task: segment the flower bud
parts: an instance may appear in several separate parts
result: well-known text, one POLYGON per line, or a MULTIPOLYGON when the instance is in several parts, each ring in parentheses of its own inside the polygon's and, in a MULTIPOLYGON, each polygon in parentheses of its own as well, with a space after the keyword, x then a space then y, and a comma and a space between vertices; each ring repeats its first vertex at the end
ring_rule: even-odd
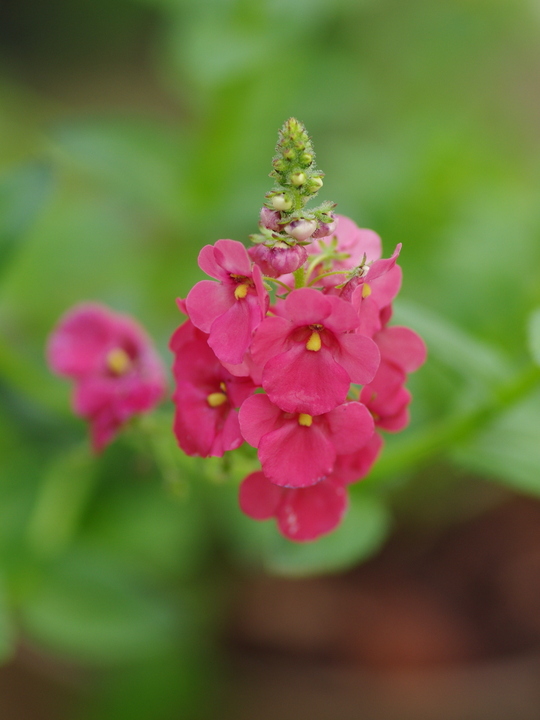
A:
POLYGON ((318 227, 312 236, 315 239, 323 238, 333 234, 336 228, 337 224, 335 220, 330 221, 332 222, 326 223, 320 223, 318 227))
POLYGON ((287 211, 291 210, 293 202, 285 195, 274 195, 271 200, 274 208, 279 211, 283 211, 287 212, 287 211))
POLYGON ((260 214, 260 225, 270 230, 278 232, 281 229, 278 223, 281 218, 279 211, 274 211, 266 207, 262 207, 260 214))
POLYGON ((306 262, 308 255, 306 248, 298 245, 290 246, 285 243, 279 243, 272 247, 264 245, 257 245, 247 249, 251 258, 260 268, 265 276, 272 277, 278 277, 281 275, 294 272, 306 262))
POLYGON ((304 241, 311 237, 317 228, 317 223, 313 221, 301 220, 296 220, 285 226, 284 231, 289 235, 299 241, 304 241))
POLYGON ((322 177, 318 176, 315 176, 311 178, 311 185, 313 186, 314 190, 318 190, 323 187, 323 182, 322 177))
POLYGON ((306 180, 306 176, 305 173, 301 172, 296 172, 291 175, 290 180, 293 185, 298 187, 304 184, 306 180))

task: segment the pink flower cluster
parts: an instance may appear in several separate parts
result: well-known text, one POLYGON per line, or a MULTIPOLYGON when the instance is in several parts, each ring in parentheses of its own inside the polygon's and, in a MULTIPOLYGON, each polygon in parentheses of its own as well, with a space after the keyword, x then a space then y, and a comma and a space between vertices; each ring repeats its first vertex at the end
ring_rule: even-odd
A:
POLYGON ((170 346, 175 356, 173 372, 176 381, 174 430, 180 447, 189 455, 220 456, 246 442, 257 449, 261 470, 246 477, 240 488, 240 507, 248 516, 259 520, 275 518, 282 534, 293 540, 312 540, 337 527, 347 508, 347 486, 366 476, 383 446, 378 430, 397 431, 406 426, 411 395, 404 387, 407 376, 425 361, 425 344, 411 329, 388 325, 392 313, 391 304, 401 285, 401 270, 396 263, 400 245, 389 259, 381 259, 381 240, 373 231, 360 229, 348 218, 336 215, 334 223, 301 246, 246 249, 240 242, 222 239, 201 249, 198 265, 218 282, 204 280, 196 284, 179 307, 190 318, 174 332, 170 346), (276 301, 272 305, 262 272, 279 284, 276 301), (294 287, 293 271, 303 272, 301 287, 294 287))
POLYGON ((47 347, 48 362, 53 371, 74 380, 73 408, 75 413, 89 421, 93 448, 98 453, 112 440, 120 428, 134 415, 149 411, 163 398, 166 388, 166 377, 162 363, 144 330, 130 317, 112 312, 107 307, 97 304, 85 303, 72 308, 60 321, 50 336, 47 347))

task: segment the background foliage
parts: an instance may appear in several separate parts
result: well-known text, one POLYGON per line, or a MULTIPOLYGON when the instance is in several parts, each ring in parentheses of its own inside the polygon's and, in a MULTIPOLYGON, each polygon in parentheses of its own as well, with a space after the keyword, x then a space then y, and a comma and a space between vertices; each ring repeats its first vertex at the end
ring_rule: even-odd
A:
POLYGON ((540 108, 537 90, 540 61, 540 11, 526 0, 294 0, 207 0, 204 4, 182 0, 55 0, 45 5, 26 0, 0 9, 0 656, 9 659, 20 641, 99 670, 94 697, 80 712, 86 718, 168 718, 173 707, 185 717, 208 717, 207 700, 220 660, 212 640, 226 604, 231 568, 255 567, 295 575, 339 570, 370 556, 383 543, 394 521, 444 525, 480 511, 493 500, 480 478, 540 496, 540 321, 540 108), (403 241, 404 285, 395 316, 426 337, 430 362, 411 380, 413 425, 399 438, 391 438, 374 475, 355 489, 350 516, 338 532, 307 547, 282 541, 271 523, 257 524, 242 517, 236 505, 236 484, 251 466, 249 454, 235 461, 233 468, 183 459, 169 434, 171 405, 158 415, 157 452, 132 429, 96 462, 89 455, 84 424, 70 416, 67 385, 47 373, 43 353, 46 337, 59 316, 72 304, 90 298, 137 316, 153 336, 168 363, 167 338, 181 320, 174 301, 202 276, 195 261, 200 247, 219 238, 245 239, 256 227, 278 128, 292 114, 306 123, 326 175, 322 198, 338 201, 338 210, 382 235, 386 256, 403 241))

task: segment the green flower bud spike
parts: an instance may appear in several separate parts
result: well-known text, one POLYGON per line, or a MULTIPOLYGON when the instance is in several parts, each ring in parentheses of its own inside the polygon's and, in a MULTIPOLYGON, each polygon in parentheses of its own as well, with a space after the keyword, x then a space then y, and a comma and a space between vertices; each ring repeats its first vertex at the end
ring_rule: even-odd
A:
MULTIPOLYGON (((324 173, 316 167, 314 148, 303 124, 294 118, 289 118, 279 132, 275 155, 272 161, 273 171, 269 174, 275 181, 274 188, 265 195, 265 204, 260 216, 259 233, 250 235, 250 240, 256 245, 282 249, 293 248, 298 245, 308 245, 314 240, 326 236, 335 225, 333 211, 335 204, 327 201, 312 209, 305 208, 307 202, 315 196, 322 186, 324 173)), ((303 269, 299 268, 295 283, 299 288, 303 283, 303 269)), ((264 252, 261 248, 258 252, 262 256, 264 252)))
POLYGON ((311 141, 303 124, 294 118, 290 118, 284 124, 280 131, 275 155, 273 159, 273 170, 269 175, 276 180, 276 186, 267 196, 267 206, 285 213, 298 214, 309 200, 316 195, 322 184, 323 173, 315 166, 315 154, 311 141), (281 202, 281 197, 287 198, 287 202, 281 202))

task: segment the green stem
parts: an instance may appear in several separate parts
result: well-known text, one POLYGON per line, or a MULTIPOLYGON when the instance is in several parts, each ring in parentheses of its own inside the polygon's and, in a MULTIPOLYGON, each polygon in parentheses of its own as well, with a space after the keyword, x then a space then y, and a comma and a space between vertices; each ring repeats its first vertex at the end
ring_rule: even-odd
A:
POLYGON ((275 278, 264 276, 263 279, 266 282, 272 282, 280 285, 284 288, 289 292, 292 289, 287 284, 275 278))
POLYGON ((306 283, 306 276, 305 271, 303 266, 297 270, 293 273, 295 280, 295 289, 301 288, 305 287, 306 283))
POLYGON ((313 285, 320 280, 326 277, 334 275, 347 275, 346 271, 340 270, 342 271, 332 271, 324 273, 318 276, 312 280, 308 283, 308 287, 313 285))
POLYGON ((404 439, 379 460, 369 478, 377 478, 401 472, 422 465, 447 451, 448 449, 483 429, 500 413, 514 405, 525 397, 540 384, 540 368, 531 365, 510 382, 500 385, 489 400, 471 410, 456 415, 447 421, 404 439))

